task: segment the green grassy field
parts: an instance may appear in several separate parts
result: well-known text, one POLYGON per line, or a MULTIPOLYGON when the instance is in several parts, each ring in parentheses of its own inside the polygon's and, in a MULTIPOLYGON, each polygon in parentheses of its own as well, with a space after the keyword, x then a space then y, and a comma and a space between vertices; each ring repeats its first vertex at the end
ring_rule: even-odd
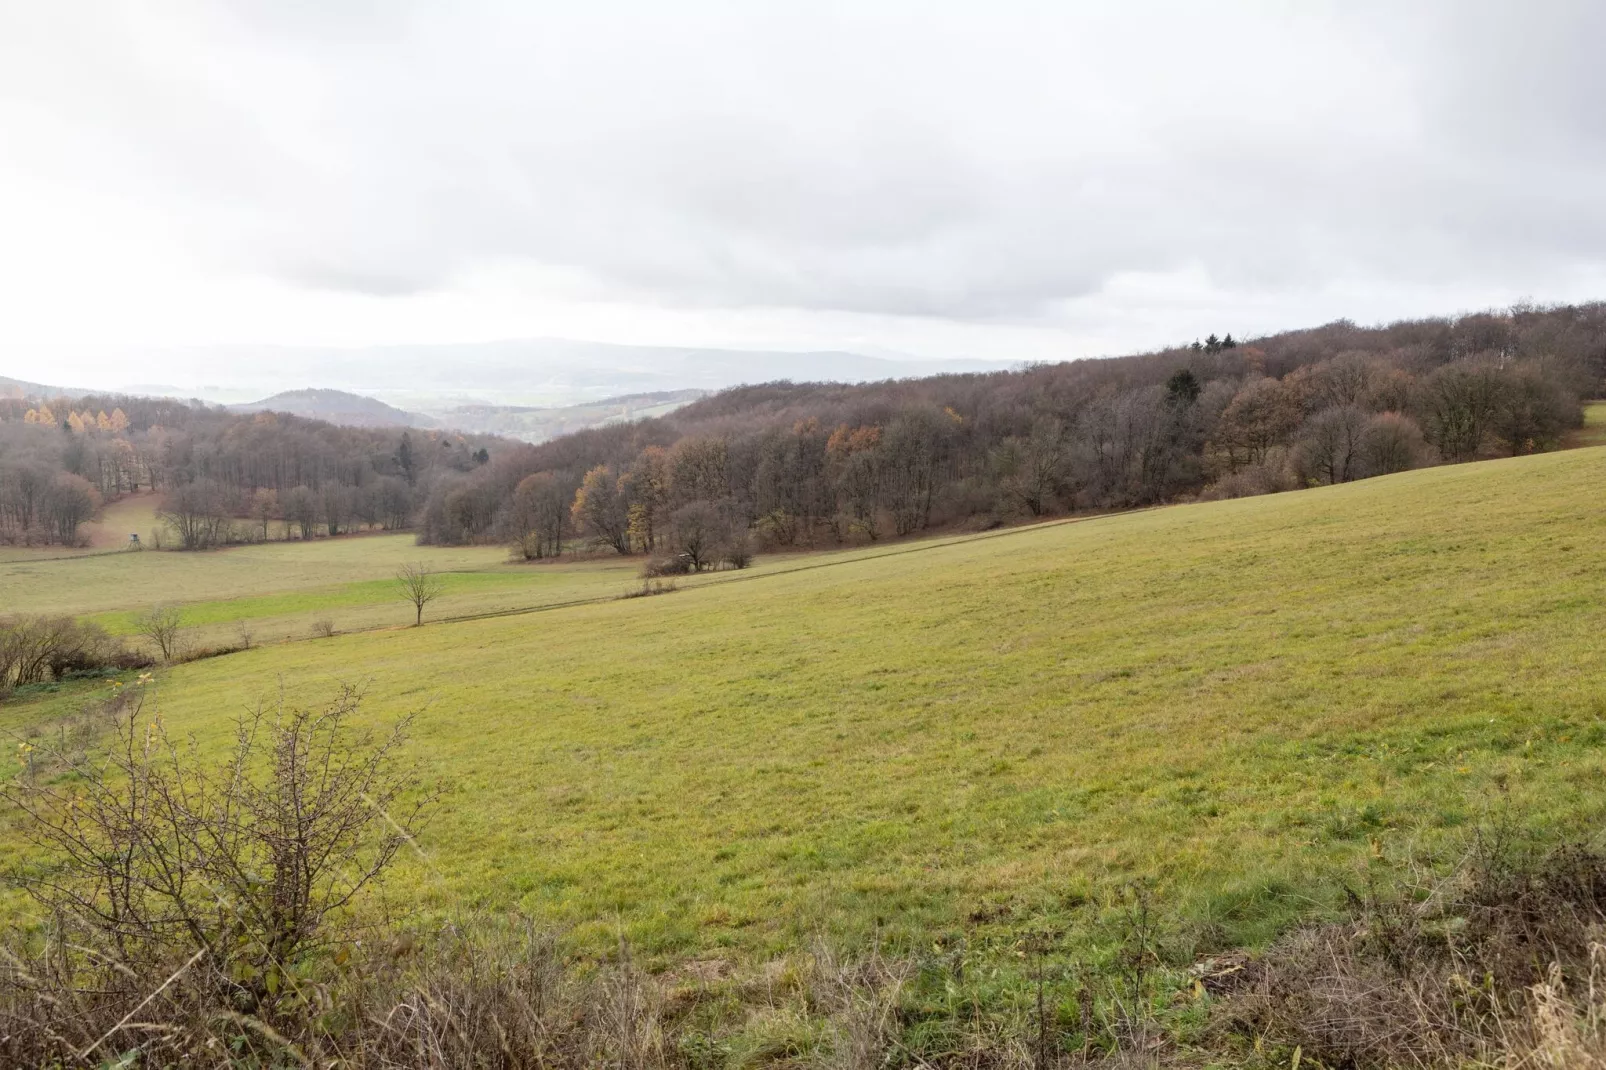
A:
MULTIPOLYGON (((439 620, 567 606, 578 602, 611 600, 639 587, 641 559, 611 557, 535 564, 511 562, 505 547, 433 547, 416 545, 412 534, 376 534, 301 542, 273 542, 194 554, 167 552, 61 552, 59 548, 18 551, 0 559, 0 588, 8 611, 66 613, 83 617, 139 645, 136 618, 157 604, 181 606, 192 645, 215 647, 237 643, 241 624, 248 628, 256 645, 312 638, 314 622, 327 619, 341 633, 412 625, 415 610, 402 597, 393 577, 402 564, 421 563, 441 574, 443 594, 427 608, 427 620, 439 620)), ((743 573, 709 573, 676 579, 676 586, 688 588, 903 552, 904 543, 847 549, 833 553, 770 555, 743 573)))
MULTIPOLYGON (((283 644, 162 671, 155 692, 169 723, 218 745, 234 713, 285 688, 294 702, 319 703, 343 680, 367 684, 365 716, 379 723, 417 710, 412 750, 445 789, 442 807, 396 881, 422 915, 515 905, 564 928, 578 949, 605 950, 623 934, 659 964, 694 956, 762 958, 826 932, 851 942, 1007 941, 1026 926, 1065 917, 1081 896, 1137 875, 1153 878, 1165 902, 1228 944, 1253 941, 1329 902, 1376 850, 1426 847, 1504 807, 1543 827, 1588 829, 1606 815, 1606 449, 1590 449, 1413 472, 1344 486, 767 563, 671 595, 283 644)), ((285 621, 349 598, 349 612, 378 612, 385 576, 420 549, 378 537, 201 555, 132 554, 0 568, 6 592, 29 608, 108 614, 183 590, 199 611, 285 621)), ((463 607, 528 597, 605 596, 632 583, 632 565, 501 566, 499 550, 431 550, 463 607)), ((0 728, 28 732, 83 699, 72 689, 0 705, 0 728)), ((409 608, 386 601, 387 623, 401 623, 409 608)))

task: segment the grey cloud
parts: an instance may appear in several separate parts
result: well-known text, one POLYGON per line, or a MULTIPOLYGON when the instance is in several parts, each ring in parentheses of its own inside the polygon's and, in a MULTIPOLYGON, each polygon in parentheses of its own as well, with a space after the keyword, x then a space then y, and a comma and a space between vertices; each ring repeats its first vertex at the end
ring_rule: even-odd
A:
MULTIPOLYGON (((123 9, 92 36, 64 20, 33 32, 33 43, 66 50, 45 102, 73 133, 57 164, 71 181, 114 182, 163 212, 191 246, 235 270, 268 272, 310 287, 392 295, 441 287, 490 260, 523 260, 568 272, 580 294, 673 305, 841 310, 964 319, 1034 320, 1129 273, 1199 269, 1221 285, 1270 289, 1324 286, 1341 277, 1489 287, 1605 260, 1606 74, 1592 53, 1606 34, 1606 16, 1596 4, 1483 5, 1428 5, 1213 5, 793 5, 251 4, 175 8, 152 26, 123 9)), ((0 82, 6 96, 39 91, 14 73, 0 82)))

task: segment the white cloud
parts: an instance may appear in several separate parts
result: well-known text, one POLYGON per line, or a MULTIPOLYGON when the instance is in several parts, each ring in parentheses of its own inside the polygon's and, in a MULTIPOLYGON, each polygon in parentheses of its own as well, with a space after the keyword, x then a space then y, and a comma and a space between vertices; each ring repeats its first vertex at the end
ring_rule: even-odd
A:
POLYGON ((0 8, 0 286, 9 297, 0 345, 269 341, 349 344, 565 334, 624 341, 793 347, 860 346, 1021 359, 1113 352, 1225 329, 1241 334, 1346 315, 1361 319, 1463 309, 1528 294, 1542 300, 1597 296, 1605 259, 1606 75, 1591 53, 1606 24, 1597 5, 1369 4, 838 4, 204 3, 55 5, 17 2, 0 8))

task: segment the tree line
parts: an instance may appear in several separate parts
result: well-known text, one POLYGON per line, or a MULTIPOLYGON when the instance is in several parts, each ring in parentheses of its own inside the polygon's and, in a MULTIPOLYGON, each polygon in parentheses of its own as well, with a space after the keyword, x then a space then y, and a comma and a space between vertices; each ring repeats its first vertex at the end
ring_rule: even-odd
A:
POLYGON ((160 492, 164 518, 176 545, 191 549, 268 536, 268 523, 277 520, 302 539, 361 527, 406 528, 438 480, 467 473, 487 461, 490 439, 421 431, 354 429, 277 413, 234 414, 221 407, 169 399, 94 396, 72 399, 0 399, 0 544, 76 544, 81 524, 92 518, 103 502, 138 492, 160 492))
POLYGON ((534 559, 558 555, 577 538, 618 552, 654 554, 694 568, 743 558, 755 541, 772 547, 812 546, 906 535, 940 525, 987 525, 1069 511, 1126 508, 1198 497, 1230 497, 1353 480, 1428 465, 1554 449, 1581 420, 1581 398, 1600 395, 1606 367, 1606 304, 1508 310, 1363 328, 1346 321, 1239 342, 1231 335, 1138 356, 1031 366, 1020 370, 855 385, 781 382, 729 389, 661 418, 579 432, 536 446, 505 447, 485 466, 438 481, 425 499, 418 525, 422 541, 447 544, 502 540, 534 559))
POLYGON ((949 525, 984 526, 1069 511, 1125 508, 1198 497, 1228 497, 1351 480, 1426 465, 1555 448, 1581 418, 1580 398, 1606 394, 1606 303, 1512 309, 1362 328, 1347 321, 1240 341, 1228 334, 1144 355, 1028 366, 1017 370, 854 385, 782 382, 732 388, 664 417, 583 431, 534 446, 483 436, 345 428, 277 413, 242 415, 192 401, 115 397, 0 401, 0 543, 71 544, 103 501, 136 491, 161 491, 167 531, 184 549, 267 536, 273 521, 303 539, 365 527, 416 530, 428 543, 506 542, 532 560, 586 545, 657 556, 665 569, 744 564, 754 546, 789 547, 871 541, 949 525))

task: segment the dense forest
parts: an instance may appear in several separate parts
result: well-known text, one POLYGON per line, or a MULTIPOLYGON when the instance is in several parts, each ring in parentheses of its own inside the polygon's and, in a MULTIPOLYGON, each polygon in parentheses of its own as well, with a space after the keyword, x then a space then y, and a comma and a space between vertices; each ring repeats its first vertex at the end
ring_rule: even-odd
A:
POLYGON ((645 552, 699 567, 724 557, 742 559, 752 542, 781 547, 873 540, 945 525, 983 526, 1068 511, 1127 508, 1196 497, 1230 497, 1352 480, 1427 465, 1552 449, 1581 421, 1580 399, 1602 394, 1606 363, 1606 303, 1579 306, 1532 307, 1363 328, 1346 321, 1239 342, 1228 335, 1145 355, 1034 366, 1023 370, 854 385, 782 382, 726 390, 663 418, 581 432, 537 446, 504 449, 477 470, 435 482, 419 519, 421 539, 441 544, 505 539, 533 558, 558 554, 575 534, 622 553, 645 552))
POLYGON ((198 549, 266 531, 269 519, 283 521, 303 537, 367 527, 416 528, 425 543, 508 542, 532 559, 556 556, 579 544, 653 555, 684 567, 743 562, 754 544, 782 547, 869 541, 950 525, 984 526, 1071 511, 1127 508, 1197 497, 1233 497, 1357 479, 1426 465, 1553 449, 1580 420, 1580 399, 1606 394, 1606 303, 1531 307, 1362 328, 1346 321, 1239 342, 1228 335, 1150 354, 1032 366, 1021 370, 852 385, 781 382, 727 389, 665 417, 577 432, 534 447, 486 436, 343 428, 277 413, 242 415, 198 403, 125 397, 0 400, 0 543, 71 543, 102 501, 140 490, 160 490, 175 545, 198 549))
POLYGON ((441 479, 466 473, 488 460, 488 440, 418 431, 351 429, 277 413, 233 414, 219 407, 167 399, 91 395, 74 399, 0 399, 0 544, 72 544, 102 503, 138 491, 162 492, 165 516, 177 546, 194 550, 249 536, 253 526, 232 523, 237 517, 262 522, 283 519, 308 538, 315 533, 335 534, 356 526, 400 528, 409 526, 417 508, 441 479))

